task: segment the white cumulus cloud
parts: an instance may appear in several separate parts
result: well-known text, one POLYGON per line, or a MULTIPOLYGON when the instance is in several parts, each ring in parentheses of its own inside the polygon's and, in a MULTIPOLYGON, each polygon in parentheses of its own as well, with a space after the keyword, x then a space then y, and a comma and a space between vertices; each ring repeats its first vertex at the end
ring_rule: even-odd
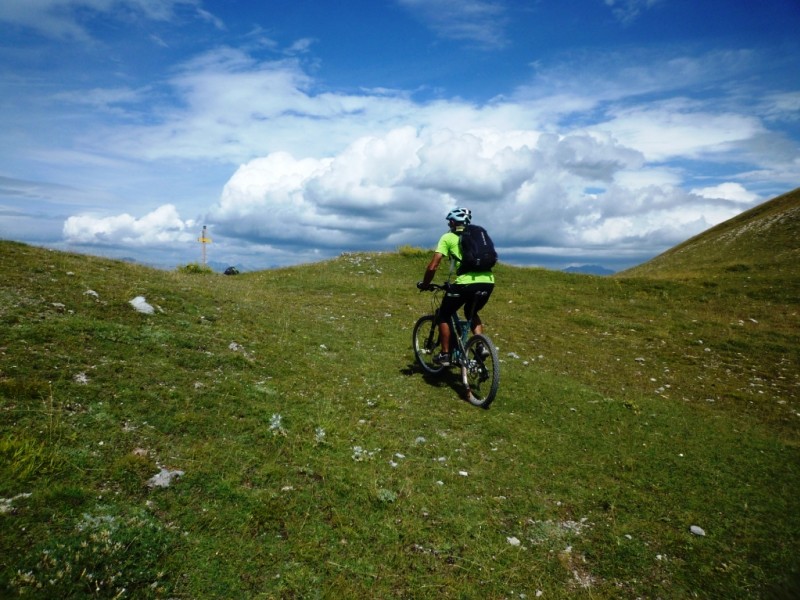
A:
POLYGON ((406 126, 379 136, 363 136, 334 157, 323 159, 298 159, 286 153, 274 153, 242 165, 225 186, 220 201, 208 215, 222 233, 288 250, 299 243, 329 250, 337 247, 384 248, 403 243, 431 244, 443 228, 447 209, 463 203, 472 209, 476 220, 490 227, 499 245, 508 249, 567 246, 587 249, 639 244, 669 245, 737 213, 738 206, 707 201, 699 194, 689 194, 655 178, 659 185, 641 185, 634 190, 615 181, 643 166, 643 154, 619 144, 610 136, 579 134, 563 136, 530 132, 418 130, 406 126))
POLYGON ((479 104, 458 98, 418 100, 411 93, 386 90, 333 91, 320 85, 296 59, 259 60, 242 49, 220 47, 195 56, 173 71, 161 92, 178 101, 163 105, 153 120, 137 121, 127 107, 146 104, 153 88, 91 90, 83 97, 63 95, 59 98, 128 117, 88 131, 83 139, 85 156, 160 165, 167 181, 212 165, 218 182, 202 206, 170 201, 148 215, 83 213, 67 219, 62 232, 67 243, 88 245, 168 245, 196 241, 195 222, 184 215, 189 209, 212 228, 217 252, 229 247, 240 256, 267 251, 284 265, 297 256, 323 258, 348 249, 384 250, 405 244, 431 246, 444 227, 444 214, 455 205, 469 205, 480 222, 490 227, 505 260, 524 262, 534 254, 590 257, 638 252, 630 261, 645 259, 737 213, 762 199, 753 189, 761 171, 796 181, 796 144, 768 129, 771 120, 786 119, 797 99, 791 94, 777 95, 759 105, 760 114, 745 110, 732 98, 723 109, 715 103, 674 93, 676 71, 689 71, 694 82, 724 63, 730 67, 748 63, 742 55, 715 55, 691 61, 652 59, 653 71, 669 75, 655 100, 661 78, 628 69, 606 70, 608 80, 599 87, 559 79, 559 86, 549 80, 558 73, 539 72, 531 84, 510 95, 479 104), (711 180, 694 180, 692 162, 716 162, 722 175, 711 180), (638 82, 628 97, 622 90, 632 76, 638 82))
POLYGON ((191 242, 196 236, 188 230, 196 226, 194 221, 181 219, 175 206, 171 205, 164 205, 138 219, 128 214, 105 217, 99 217, 84 215, 69 217, 64 224, 63 235, 67 242, 77 244, 115 245, 122 244, 135 246, 158 245, 191 242))
POLYGON ((715 199, 722 199, 745 205, 751 205, 759 199, 757 195, 747 190, 744 186, 739 183, 726 182, 715 186, 693 189, 692 193, 704 198, 715 199))

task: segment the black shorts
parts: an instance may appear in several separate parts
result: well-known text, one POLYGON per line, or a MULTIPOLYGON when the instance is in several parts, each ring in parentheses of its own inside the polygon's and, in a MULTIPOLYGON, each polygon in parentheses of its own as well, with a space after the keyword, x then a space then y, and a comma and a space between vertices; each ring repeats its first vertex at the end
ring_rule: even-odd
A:
POLYGON ((439 323, 445 322, 449 324, 451 316, 464 306, 464 312, 467 319, 473 319, 486 304, 494 288, 494 283, 472 283, 470 284, 453 284, 446 293, 439 310, 439 323))

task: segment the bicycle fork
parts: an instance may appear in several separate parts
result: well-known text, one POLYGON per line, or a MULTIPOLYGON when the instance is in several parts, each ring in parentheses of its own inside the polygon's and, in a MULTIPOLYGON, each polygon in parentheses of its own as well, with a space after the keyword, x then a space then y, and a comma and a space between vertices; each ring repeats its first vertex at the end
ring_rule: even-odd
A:
POLYGON ((467 360, 462 361, 461 367, 462 381, 465 388, 466 398, 468 401, 472 395, 471 389, 469 384, 467 360))
POLYGON ((469 381, 469 371, 471 364, 471 359, 467 356, 466 349, 459 343, 460 348, 457 353, 457 362, 461 371, 461 377, 465 392, 465 400, 470 401, 472 397, 471 387, 469 381))
POLYGON ((453 340, 458 350, 453 354, 457 354, 458 360, 461 372, 462 383, 465 389, 466 399, 469 400, 472 394, 469 383, 469 358, 467 355, 464 341, 469 327, 468 323, 460 322, 455 315, 451 322, 451 334, 455 339, 453 340))

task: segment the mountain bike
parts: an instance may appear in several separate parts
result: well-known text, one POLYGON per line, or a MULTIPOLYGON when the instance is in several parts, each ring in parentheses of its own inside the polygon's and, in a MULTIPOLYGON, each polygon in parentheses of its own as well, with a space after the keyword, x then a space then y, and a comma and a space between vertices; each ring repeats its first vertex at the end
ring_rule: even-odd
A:
MULTIPOLYGON (((455 312, 450 322, 451 332, 451 355, 450 364, 460 368, 462 382, 466 390, 465 399, 475 406, 486 408, 493 402, 498 391, 500 374, 498 354, 496 348, 488 336, 481 334, 470 335, 472 327, 471 319, 461 319, 455 312)), ((430 284, 430 288, 433 293, 433 313, 420 317, 414 325, 412 337, 413 350, 418 363, 426 373, 434 375, 440 374, 447 368, 434 362, 434 358, 441 350, 441 343, 437 317, 441 301, 440 294, 448 289, 447 285, 430 284)))

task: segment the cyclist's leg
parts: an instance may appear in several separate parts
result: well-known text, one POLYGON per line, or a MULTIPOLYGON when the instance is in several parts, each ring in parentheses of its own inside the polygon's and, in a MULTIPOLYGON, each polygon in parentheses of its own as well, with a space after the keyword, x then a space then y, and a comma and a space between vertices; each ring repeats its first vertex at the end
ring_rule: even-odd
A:
POLYGON ((466 286, 465 295, 465 313, 467 318, 471 320, 473 333, 478 334, 483 333, 483 325, 480 317, 479 312, 487 303, 491 295, 495 285, 491 283, 476 283, 466 286))
POLYGON ((451 338, 450 323, 452 317, 465 302, 465 297, 463 293, 463 286, 452 285, 443 298, 438 314, 439 318, 440 338, 442 350, 443 353, 448 354, 451 350, 451 338))

